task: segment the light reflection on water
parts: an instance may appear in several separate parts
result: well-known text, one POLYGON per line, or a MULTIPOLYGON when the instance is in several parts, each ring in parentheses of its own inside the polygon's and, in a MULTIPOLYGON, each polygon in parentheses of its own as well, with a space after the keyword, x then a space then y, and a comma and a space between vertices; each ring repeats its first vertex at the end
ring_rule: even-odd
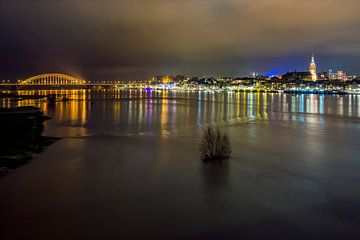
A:
POLYGON ((1 193, 5 200, 0 202, 0 208, 4 221, 0 222, 6 236, 21 235, 21 240, 37 231, 44 238, 50 239, 54 234, 66 238, 65 234, 81 239, 82 234, 97 238, 103 237, 104 232, 112 233, 112 239, 134 239, 134 233, 138 234, 136 239, 173 239, 173 233, 180 233, 179 239, 203 239, 201 234, 219 234, 212 239, 223 239, 222 233, 230 231, 239 240, 243 234, 259 239, 287 233, 290 239, 301 234, 299 239, 307 239, 308 230, 320 239, 329 239, 337 233, 347 236, 359 235, 360 223, 359 213, 360 193, 358 185, 360 164, 358 143, 360 131, 360 97, 353 95, 300 95, 265 93, 229 93, 150 91, 77 91, 58 92, 70 98, 69 102, 56 102, 54 106, 43 100, 25 100, 17 102, 2 99, 3 106, 37 106, 54 119, 46 122, 45 130, 48 135, 65 137, 38 155, 38 160, 28 164, 15 175, 0 183, 1 193), (224 165, 213 167, 201 163, 198 154, 198 145, 203 125, 214 124, 228 132, 232 146, 232 156, 224 165), (17 231, 18 226, 24 226, 25 230, 17 231), (65 228, 59 228, 58 222, 64 224, 65 228), (168 229, 168 233, 164 235, 163 229, 168 229), (258 230, 269 229, 269 233, 258 230), (32 221, 38 224, 27 224, 32 221))
POLYGON ((39 91, 18 91, 19 96, 30 95, 41 95, 54 94, 67 97, 71 100, 67 102, 57 102, 52 106, 44 99, 35 99, 21 100, 16 102, 6 98, 2 100, 2 107, 33 105, 41 108, 45 113, 53 118, 49 125, 84 128, 80 131, 83 133, 90 129, 114 130, 114 127, 126 133, 135 133, 150 134, 157 131, 163 136, 178 132, 179 129, 196 126, 200 127, 210 124, 222 126, 245 122, 276 120, 289 120, 301 122, 306 121, 321 123, 325 115, 331 115, 353 117, 360 117, 360 98, 356 95, 309 95, 299 94, 295 95, 289 94, 234 92, 227 93, 205 92, 150 91, 130 90, 105 90, 101 91, 81 90, 43 90, 39 91), (317 117, 308 117, 308 114, 315 114, 317 117))

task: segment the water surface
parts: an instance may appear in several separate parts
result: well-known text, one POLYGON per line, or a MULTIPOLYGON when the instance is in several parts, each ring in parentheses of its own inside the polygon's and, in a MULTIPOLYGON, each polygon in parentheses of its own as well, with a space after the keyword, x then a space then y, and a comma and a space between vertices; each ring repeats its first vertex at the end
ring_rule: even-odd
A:
POLYGON ((38 106, 53 119, 46 123, 45 135, 64 137, 38 156, 30 163, 18 169, 0 180, 0 239, 22 239, 31 237, 35 239, 86 239, 90 238, 143 239, 235 239, 270 238, 279 239, 300 238, 357 239, 360 235, 360 152, 359 148, 360 132, 360 95, 295 95, 268 93, 234 93, 151 91, 99 91, 77 90, 58 92, 69 97, 70 101, 49 105, 45 100, 28 100, 13 102, 8 99, 2 99, 3 106, 26 105, 38 106), (198 147, 203 128, 209 125, 216 126, 229 134, 234 152, 229 161, 217 167, 205 165, 199 160, 198 147))

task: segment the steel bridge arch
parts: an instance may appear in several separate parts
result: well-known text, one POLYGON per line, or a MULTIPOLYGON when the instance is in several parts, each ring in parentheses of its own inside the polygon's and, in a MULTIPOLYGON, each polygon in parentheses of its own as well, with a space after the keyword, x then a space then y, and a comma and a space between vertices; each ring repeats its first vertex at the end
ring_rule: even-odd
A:
POLYGON ((19 85, 85 85, 86 81, 68 75, 57 73, 45 73, 47 74, 42 74, 34 76, 19 82, 19 85))

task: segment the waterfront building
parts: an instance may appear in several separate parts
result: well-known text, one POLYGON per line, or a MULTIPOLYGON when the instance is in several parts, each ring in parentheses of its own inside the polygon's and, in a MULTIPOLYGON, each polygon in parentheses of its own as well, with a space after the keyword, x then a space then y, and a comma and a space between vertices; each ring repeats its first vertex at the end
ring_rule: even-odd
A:
POLYGON ((300 80, 311 81, 312 79, 312 74, 309 72, 288 72, 282 76, 282 81, 295 81, 300 80))
POLYGON ((173 82, 173 77, 168 75, 158 75, 154 76, 150 79, 149 84, 155 85, 158 84, 168 84, 173 82))
POLYGON ((164 84, 168 84, 172 82, 173 82, 173 77, 171 76, 166 75, 162 77, 161 82, 164 84))
POLYGON ((332 69, 329 69, 328 74, 329 79, 332 80, 336 80, 336 76, 332 69))
POLYGON ((311 75, 311 79, 312 81, 316 81, 317 79, 316 65, 315 62, 314 55, 312 55, 311 60, 309 67, 309 71, 311 75))
POLYGON ((328 72, 320 72, 318 75, 318 80, 329 80, 329 76, 328 72))
POLYGON ((185 76, 183 75, 176 75, 173 79, 174 82, 183 82, 185 80, 185 76))
POLYGON ((346 81, 347 79, 346 73, 343 71, 337 71, 336 74, 336 79, 342 81, 346 81))

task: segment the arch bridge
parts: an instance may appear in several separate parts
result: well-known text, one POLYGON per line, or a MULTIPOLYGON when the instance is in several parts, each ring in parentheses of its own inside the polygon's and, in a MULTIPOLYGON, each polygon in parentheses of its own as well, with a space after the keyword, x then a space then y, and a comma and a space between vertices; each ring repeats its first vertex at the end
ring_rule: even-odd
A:
POLYGON ((48 74, 43 74, 34 76, 19 82, 19 84, 17 85, 26 86, 42 85, 55 86, 68 86, 81 85, 85 85, 86 81, 68 75, 56 73, 46 73, 48 74))

